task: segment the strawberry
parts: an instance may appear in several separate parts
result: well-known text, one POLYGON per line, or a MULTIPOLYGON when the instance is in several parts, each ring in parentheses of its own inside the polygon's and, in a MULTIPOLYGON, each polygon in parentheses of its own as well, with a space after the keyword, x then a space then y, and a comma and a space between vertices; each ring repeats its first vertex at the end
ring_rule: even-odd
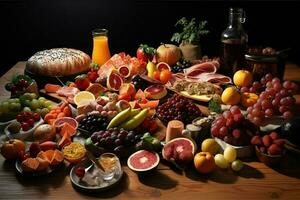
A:
POLYGON ((83 75, 78 75, 75 79, 75 83, 78 89, 83 90, 85 90, 88 86, 89 88, 90 82, 90 81, 85 74, 81 74, 83 75))
POLYGON ((92 70, 94 71, 90 71, 87 73, 87 77, 91 82, 95 82, 98 77, 98 75, 97 71, 96 71, 92 70))

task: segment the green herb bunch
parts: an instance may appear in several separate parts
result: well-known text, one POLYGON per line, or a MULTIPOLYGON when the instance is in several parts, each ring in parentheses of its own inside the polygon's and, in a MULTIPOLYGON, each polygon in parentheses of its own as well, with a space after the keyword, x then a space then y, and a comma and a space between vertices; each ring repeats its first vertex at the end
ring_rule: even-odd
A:
POLYGON ((174 33, 171 39, 171 41, 174 41, 178 43, 191 43, 196 44, 200 42, 200 38, 201 36, 209 33, 209 30, 205 30, 205 27, 207 23, 207 21, 200 21, 197 25, 195 18, 192 18, 190 21, 184 17, 183 17, 174 25, 176 26, 180 25, 183 27, 181 33, 174 33))

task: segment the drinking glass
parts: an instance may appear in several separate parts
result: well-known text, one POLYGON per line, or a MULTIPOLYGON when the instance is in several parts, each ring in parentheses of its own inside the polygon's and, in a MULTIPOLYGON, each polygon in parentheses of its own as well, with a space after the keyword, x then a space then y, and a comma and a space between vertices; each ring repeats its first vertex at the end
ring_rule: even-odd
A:
POLYGON ((96 29, 92 31, 93 41, 93 46, 92 59, 94 63, 96 63, 101 66, 102 65, 108 60, 109 60, 111 56, 110 53, 108 41, 108 30, 106 29, 96 29))
POLYGON ((102 175, 103 179, 108 181, 112 179, 113 179, 114 176, 120 174, 121 172, 121 167, 120 162, 118 158, 115 154, 111 153, 103 153, 99 158, 99 162, 101 166, 102 166, 104 170, 102 173, 102 175))

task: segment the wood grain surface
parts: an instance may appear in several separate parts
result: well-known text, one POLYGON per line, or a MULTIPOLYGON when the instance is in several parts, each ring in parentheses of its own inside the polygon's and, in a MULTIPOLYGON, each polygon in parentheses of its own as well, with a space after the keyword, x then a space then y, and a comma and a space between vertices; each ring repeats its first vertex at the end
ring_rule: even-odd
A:
MULTIPOLYGON (((96 194, 79 192, 73 188, 69 178, 69 172, 70 168, 61 168, 53 173, 42 177, 27 177, 17 174, 14 164, 6 161, 0 155, 0 199, 28 199, 32 200, 37 199, 96 199, 166 199, 170 200, 177 199, 289 199, 293 200, 300 199, 300 156, 292 153, 288 153, 281 164, 274 168, 270 168, 259 162, 255 157, 250 160, 245 160, 245 167, 240 173, 235 173, 230 170, 215 170, 212 174, 206 175, 197 174, 192 167, 188 167, 184 172, 180 172, 174 169, 166 163, 162 162, 152 174, 144 175, 139 175, 133 172, 123 163, 124 175, 119 185, 107 191, 96 194)), ((4 86, 10 79, 14 73, 22 73, 26 62, 19 62, 13 68, 0 78, 0 100, 5 99, 9 97, 9 93, 5 91, 4 86)), ((296 65, 288 64, 286 67, 285 79, 293 80, 299 83, 300 79, 300 69, 296 65)), ((299 111, 300 95, 296 95, 297 103, 297 111, 299 111)))

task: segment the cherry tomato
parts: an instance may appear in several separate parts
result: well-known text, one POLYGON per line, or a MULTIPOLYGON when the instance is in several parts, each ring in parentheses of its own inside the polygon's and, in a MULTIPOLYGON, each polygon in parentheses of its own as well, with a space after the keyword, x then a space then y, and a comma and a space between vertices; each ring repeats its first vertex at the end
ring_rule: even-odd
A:
POLYGON ((161 72, 157 70, 153 72, 153 79, 160 81, 160 74, 161 72))
POLYGON ((75 174, 80 178, 84 177, 85 173, 85 168, 83 167, 79 167, 75 170, 75 174))
POLYGON ((160 79, 161 83, 165 84, 170 80, 172 76, 172 72, 168 70, 164 70, 160 72, 160 79))

